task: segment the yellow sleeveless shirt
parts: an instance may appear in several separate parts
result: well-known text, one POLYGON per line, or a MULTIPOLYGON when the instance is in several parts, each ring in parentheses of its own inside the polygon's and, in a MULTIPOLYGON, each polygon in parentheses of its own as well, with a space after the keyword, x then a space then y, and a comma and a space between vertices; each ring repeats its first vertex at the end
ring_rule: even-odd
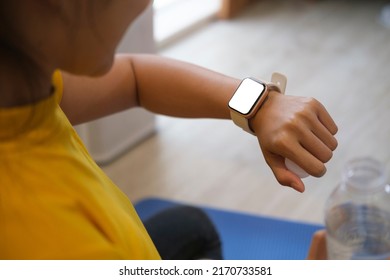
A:
POLYGON ((0 108, 0 259, 160 259, 159 255, 130 201, 113 183, 94 162, 59 106, 63 86, 60 72, 56 71, 53 76, 54 94, 48 98, 32 105, 10 108, 0 108))

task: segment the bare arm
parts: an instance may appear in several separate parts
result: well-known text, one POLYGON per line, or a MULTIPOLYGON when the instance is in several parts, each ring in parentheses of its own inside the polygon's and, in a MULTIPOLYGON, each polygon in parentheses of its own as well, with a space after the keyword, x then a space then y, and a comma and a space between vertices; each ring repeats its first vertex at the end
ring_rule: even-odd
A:
POLYGON ((102 77, 97 78, 81 77, 64 73, 64 93, 61 106, 72 124, 78 124, 117 112, 126 109, 139 106, 156 113, 179 117, 200 118, 229 118, 229 112, 226 104, 238 85, 239 80, 190 64, 152 55, 118 55, 109 73, 102 77))
MULTIPOLYGON (((204 118, 220 118, 229 119, 230 115, 227 104, 239 84, 239 80, 190 64, 151 55, 123 55, 117 57, 111 71, 103 77, 97 78, 85 78, 64 74, 64 95, 61 105, 71 122, 76 124, 98 118, 118 111, 137 106, 141 106, 155 113, 179 117, 204 118)), ((326 172, 325 163, 331 159, 333 150, 337 147, 337 142, 334 136, 337 131, 337 126, 324 107, 316 99, 305 97, 287 96, 272 92, 265 103, 252 120, 251 125, 257 136, 265 159, 280 184, 289 186, 300 192, 304 192, 304 185, 301 179, 287 169, 284 163, 284 158, 290 158, 313 176, 320 177, 326 172)))

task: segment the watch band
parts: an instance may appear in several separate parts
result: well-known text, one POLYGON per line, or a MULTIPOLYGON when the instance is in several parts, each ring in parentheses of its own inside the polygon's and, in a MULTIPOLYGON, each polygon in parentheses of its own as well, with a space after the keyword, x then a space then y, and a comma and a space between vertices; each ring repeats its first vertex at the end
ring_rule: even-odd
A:
POLYGON ((251 128, 249 124, 249 120, 245 118, 239 113, 233 110, 230 110, 230 114, 231 118, 236 125, 240 127, 247 132, 251 134, 255 135, 254 131, 251 128))
MULTIPOLYGON (((268 97, 268 93, 271 91, 275 91, 284 94, 285 92, 287 82, 287 78, 282 74, 276 72, 272 74, 271 83, 263 82, 266 86, 266 88, 263 94, 267 94, 263 100, 263 104, 264 103, 268 97)), ((255 135, 255 133, 250 126, 249 121, 250 119, 247 118, 238 112, 234 110, 230 110, 230 112, 231 118, 236 125, 240 127, 247 132, 251 134, 255 135)), ((259 104, 259 109, 262 104, 259 104)))
POLYGON ((287 80, 286 76, 280 73, 276 72, 274 72, 271 77, 271 85, 275 86, 279 89, 275 91, 277 91, 281 93, 281 94, 285 94, 286 84, 287 86, 287 80))

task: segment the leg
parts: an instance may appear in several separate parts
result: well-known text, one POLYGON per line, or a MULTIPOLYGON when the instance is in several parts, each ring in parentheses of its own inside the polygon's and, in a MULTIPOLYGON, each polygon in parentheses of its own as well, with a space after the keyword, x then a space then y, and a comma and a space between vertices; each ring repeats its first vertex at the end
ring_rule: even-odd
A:
POLYGON ((218 234, 213 224, 206 214, 200 209, 194 207, 184 206, 178 206, 163 211, 157 214, 145 221, 145 226, 162 258, 163 259, 184 259, 188 260, 193 259, 222 259, 222 255, 221 242, 218 234))

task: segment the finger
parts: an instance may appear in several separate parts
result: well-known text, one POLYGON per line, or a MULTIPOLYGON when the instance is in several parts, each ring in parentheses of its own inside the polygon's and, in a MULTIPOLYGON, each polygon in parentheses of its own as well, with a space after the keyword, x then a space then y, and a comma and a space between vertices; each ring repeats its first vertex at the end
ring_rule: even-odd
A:
POLYGON ((319 177, 323 176, 326 172, 326 168, 323 162, 316 157, 307 150, 306 150, 304 146, 299 146, 293 150, 291 155, 287 155, 287 157, 312 176, 319 177))
POLYGON ((320 230, 316 232, 315 232, 312 238, 307 258, 309 260, 323 260, 327 259, 326 237, 326 235, 325 230, 320 230))
POLYGON ((332 135, 334 135, 337 133, 338 129, 338 128, 336 124, 326 109, 321 103, 317 101, 317 112, 318 118, 322 124, 323 124, 332 135))
POLYGON ((284 163, 284 158, 280 156, 273 154, 269 153, 264 155, 267 163, 270 167, 273 172, 275 177, 280 184, 286 186, 288 186, 294 189, 299 192, 304 192, 305 188, 304 184, 300 178, 295 174, 287 169, 284 163))
POLYGON ((304 149, 308 151, 315 157, 324 163, 329 161, 332 157, 333 155, 332 151, 328 146, 309 130, 307 130, 303 132, 303 136, 300 143, 304 149))
POLYGON ((321 122, 318 122, 313 125, 312 125, 311 129, 314 134, 331 150, 333 151, 337 148, 338 144, 337 140, 333 135, 321 122))

